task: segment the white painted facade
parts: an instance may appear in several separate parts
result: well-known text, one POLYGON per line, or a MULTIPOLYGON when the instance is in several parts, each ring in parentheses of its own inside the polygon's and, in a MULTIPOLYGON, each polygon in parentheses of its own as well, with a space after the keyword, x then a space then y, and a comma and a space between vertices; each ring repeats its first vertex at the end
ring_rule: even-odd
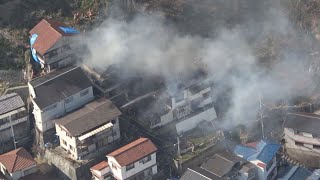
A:
POLYGON ((95 171, 95 173, 97 173, 102 176, 101 177, 109 173, 111 173, 114 178, 120 180, 130 179, 138 176, 141 175, 138 179, 139 180, 147 179, 149 176, 149 178, 153 176, 153 175, 157 173, 157 168, 156 153, 152 153, 152 154, 139 160, 131 164, 131 167, 134 163, 134 165, 131 169, 127 169, 127 166, 122 166, 117 162, 115 158, 108 156, 107 155, 108 161, 108 167, 100 171, 95 171), (151 160, 147 161, 146 161, 149 157, 150 159, 151 160), (143 163, 143 159, 145 160, 143 163), (141 174, 143 173, 144 175, 141 174))
POLYGON ((259 160, 255 160, 249 161, 252 163, 257 166, 259 179, 265 180, 272 180, 276 179, 277 173, 277 160, 275 155, 272 160, 270 166, 266 165, 263 167, 257 164, 265 164, 259 160), (269 179, 268 178, 268 176, 270 176, 269 179))
POLYGON ((93 175, 93 180, 110 180, 112 175, 111 173, 110 166, 107 166, 107 167, 99 171, 100 170, 91 170, 91 171, 93 175))
POLYGON ((7 169, 6 168, 3 164, 0 163, 0 169, 2 173, 3 174, 5 175, 7 179, 12 180, 17 180, 23 177, 36 172, 37 170, 37 166, 36 164, 29 167, 12 173, 8 173, 7 169))
MULTIPOLYGON (((110 121, 108 124, 110 124, 110 127, 100 132, 96 133, 94 138, 90 137, 86 138, 87 139, 81 140, 78 138, 82 136, 76 137, 68 135, 68 131, 61 126, 55 123, 55 127, 57 135, 59 136, 60 146, 64 149, 71 154, 74 159, 84 159, 99 150, 108 148, 107 146, 111 144, 120 139, 120 133, 119 118, 116 118, 113 125, 110 121)), ((97 130, 99 127, 95 130, 93 130, 93 132, 97 130)))
POLYGON ((320 138, 318 137, 314 137, 311 133, 303 132, 298 132, 291 128, 284 128, 284 137, 286 144, 286 148, 295 149, 307 152, 310 152, 318 154, 320 153, 320 138))
POLYGON ((216 112, 213 106, 213 101, 210 95, 211 91, 210 86, 198 92, 193 94, 189 89, 183 90, 183 99, 178 101, 174 96, 172 99, 172 104, 171 108, 168 113, 165 114, 160 117, 160 122, 151 126, 151 128, 160 127, 167 124, 172 122, 177 121, 176 127, 178 134, 185 132, 194 128, 202 121, 206 121, 210 122, 217 118, 216 112))
MULTIPOLYGON (((42 132, 44 132, 55 127, 53 122, 52 120, 54 119, 62 116, 69 112, 74 110, 86 104, 94 99, 93 90, 92 86, 63 99, 58 102, 56 102, 47 107, 43 109, 40 109, 39 107, 33 99, 37 97, 33 88, 31 84, 29 83, 28 82, 29 90, 30 94, 32 98, 33 109, 33 113, 35 118, 35 124, 38 129, 42 132), (85 92, 87 91, 89 92, 82 96, 80 94, 81 92, 85 92)), ((47 95, 50 96, 50 94, 47 95)))

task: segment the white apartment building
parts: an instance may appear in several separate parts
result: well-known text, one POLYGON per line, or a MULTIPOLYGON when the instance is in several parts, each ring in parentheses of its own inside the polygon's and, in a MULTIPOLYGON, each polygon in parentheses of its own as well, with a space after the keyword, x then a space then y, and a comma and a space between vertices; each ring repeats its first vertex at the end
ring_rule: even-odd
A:
POLYGON ((14 148, 13 144, 16 144, 21 140, 29 136, 30 134, 30 125, 27 111, 24 103, 20 96, 16 93, 13 93, 1 96, 0 97, 0 140, 1 144, 10 144, 10 146, 6 145, 4 146, 6 147, 0 147, 6 151, 12 150, 14 148))
POLYGON ((284 127, 284 133, 285 147, 289 155, 293 157, 293 159, 299 160, 301 162, 311 167, 319 167, 320 161, 318 160, 320 152, 320 116, 315 114, 307 113, 288 113, 285 118, 284 127))
POLYGON ((40 64, 42 68, 45 68, 47 72, 60 67, 63 67, 76 61, 76 55, 81 49, 81 43, 79 43, 81 38, 79 31, 67 26, 62 23, 55 21, 51 19, 42 19, 34 28, 30 30, 30 44, 33 58, 36 62, 40 64))
POLYGON ((95 180, 115 180, 113 179, 122 180, 141 180, 152 179, 152 176, 157 173, 157 169, 156 154, 157 149, 155 145, 149 139, 145 138, 139 138, 139 139, 130 143, 111 153, 107 155, 107 161, 104 161, 94 166, 90 169, 95 180))
POLYGON ((59 137, 61 147, 71 154, 73 159, 84 159, 88 158, 93 157, 96 152, 109 150, 113 148, 112 144, 120 139, 119 117, 121 113, 110 100, 102 98, 86 105, 82 108, 75 111, 67 115, 62 118, 55 120, 56 133, 59 137))
POLYGON ((54 128, 54 124, 52 120, 61 117, 67 113, 72 111, 86 104, 94 99, 92 83, 83 70, 79 67, 72 66, 72 67, 63 68, 46 75, 37 78, 28 83, 29 91, 31 98, 33 106, 33 112, 35 119, 35 124, 37 128, 41 133, 54 128))
POLYGON ((211 96, 211 91, 212 91, 211 87, 204 87, 197 85, 195 85, 190 87, 183 90, 181 94, 172 97, 171 101, 171 105, 168 105, 168 111, 160 116, 161 117, 155 120, 156 121, 151 121, 151 128, 160 127, 164 125, 168 124, 172 122, 176 122, 176 129, 179 134, 190 130, 194 128, 202 121, 206 121, 210 122, 217 118, 216 112, 213 104, 213 100, 211 96))

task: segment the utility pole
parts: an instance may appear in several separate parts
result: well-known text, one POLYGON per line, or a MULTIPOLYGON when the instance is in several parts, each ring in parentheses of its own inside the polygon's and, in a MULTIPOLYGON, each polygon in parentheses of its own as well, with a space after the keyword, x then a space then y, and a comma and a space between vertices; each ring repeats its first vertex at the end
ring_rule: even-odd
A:
POLYGON ((11 115, 9 118, 10 122, 11 132, 13 140, 15 150, 17 148, 16 145, 16 141, 13 127, 12 122, 11 115))
POLYGON ((178 154, 179 158, 181 158, 180 145, 180 140, 178 135, 177 137, 177 142, 178 154))
POLYGON ((265 137, 264 128, 264 124, 263 120, 264 118, 262 110, 262 103, 261 96, 259 96, 259 108, 260 120, 261 126, 262 136, 263 140, 265 137))

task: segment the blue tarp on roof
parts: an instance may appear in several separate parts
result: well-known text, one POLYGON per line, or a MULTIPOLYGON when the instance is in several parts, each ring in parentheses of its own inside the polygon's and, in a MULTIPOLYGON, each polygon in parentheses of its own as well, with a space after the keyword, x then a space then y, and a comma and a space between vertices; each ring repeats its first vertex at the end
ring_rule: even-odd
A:
POLYGON ((38 36, 37 34, 33 34, 30 38, 30 43, 32 56, 35 61, 39 63, 40 63, 40 62, 36 54, 36 50, 34 48, 33 50, 33 45, 35 42, 38 36))
POLYGON ((59 27, 64 33, 69 34, 78 34, 81 33, 77 30, 71 27, 65 27, 61 26, 59 27))
POLYGON ((256 146, 255 148, 249 147, 247 146, 237 145, 234 151, 234 153, 240 156, 249 161, 256 160, 256 159, 259 160, 264 163, 267 164, 269 163, 278 151, 280 149, 281 145, 267 140, 261 140, 256 146))

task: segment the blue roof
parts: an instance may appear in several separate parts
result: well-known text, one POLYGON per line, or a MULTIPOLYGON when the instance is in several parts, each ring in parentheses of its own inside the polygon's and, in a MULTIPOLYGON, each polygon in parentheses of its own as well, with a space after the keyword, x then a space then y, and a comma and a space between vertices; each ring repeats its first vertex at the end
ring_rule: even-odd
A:
POLYGON ((281 145, 279 144, 266 144, 262 150, 260 152, 257 157, 257 159, 266 164, 267 164, 271 161, 278 151, 280 149, 281 145))
POLYGON ((247 146, 237 145, 234 151, 234 153, 240 156, 249 161, 255 160, 259 160, 264 163, 267 164, 271 161, 281 147, 281 144, 274 143, 270 141, 266 140, 261 140, 256 146, 255 148, 249 147, 247 146))
POLYGON ((78 34, 81 33, 77 30, 71 27, 67 27, 61 26, 59 27, 64 33, 69 34, 78 34))

